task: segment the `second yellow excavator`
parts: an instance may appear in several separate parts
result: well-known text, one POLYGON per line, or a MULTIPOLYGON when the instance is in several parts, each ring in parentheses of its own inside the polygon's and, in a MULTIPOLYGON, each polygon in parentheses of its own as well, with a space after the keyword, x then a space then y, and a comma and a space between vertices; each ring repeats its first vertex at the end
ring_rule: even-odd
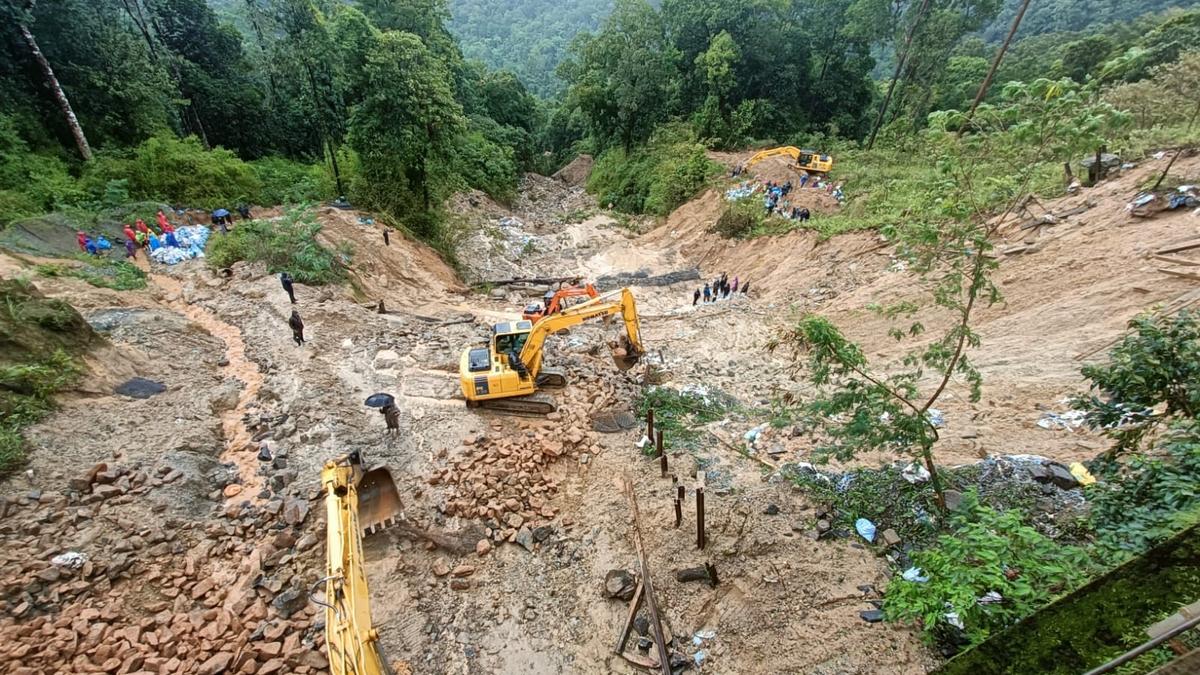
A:
POLYGON ((758 162, 771 157, 786 155, 792 157, 796 164, 796 168, 812 173, 826 174, 833 169, 833 160, 831 156, 819 153, 815 151, 800 149, 793 146, 786 146, 761 151, 745 162, 744 168, 748 169, 758 162))
POLYGON ((613 350, 614 361, 621 370, 627 370, 636 364, 644 352, 635 302, 631 291, 626 288, 596 298, 545 317, 536 322, 524 321, 496 324, 488 346, 464 349, 460 362, 461 387, 468 407, 484 407, 520 415, 544 415, 556 411, 556 404, 552 396, 539 392, 540 388, 566 386, 566 378, 563 372, 543 367, 544 343, 549 335, 594 318, 621 315, 625 326, 624 341, 613 350))

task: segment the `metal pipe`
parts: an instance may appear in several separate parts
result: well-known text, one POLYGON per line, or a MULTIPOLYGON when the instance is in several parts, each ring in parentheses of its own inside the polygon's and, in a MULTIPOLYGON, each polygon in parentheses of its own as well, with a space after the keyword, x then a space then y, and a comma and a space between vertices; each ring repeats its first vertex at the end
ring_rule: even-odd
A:
POLYGON ((1200 624, 1200 614, 1157 637, 1093 670, 1088 671, 1085 675, 1099 675, 1110 672, 1159 646, 1161 644, 1195 627, 1200 624))

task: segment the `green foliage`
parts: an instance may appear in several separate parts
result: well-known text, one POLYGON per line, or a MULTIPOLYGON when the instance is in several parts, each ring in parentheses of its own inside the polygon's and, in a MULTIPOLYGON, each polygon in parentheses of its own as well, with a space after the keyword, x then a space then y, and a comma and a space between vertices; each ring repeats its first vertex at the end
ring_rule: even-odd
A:
POLYGON ((350 192, 356 201, 385 213, 397 221, 406 222, 420 236, 434 236, 435 228, 430 221, 414 222, 409 213, 427 213, 446 196, 453 183, 450 177, 438 171, 450 157, 456 136, 466 127, 461 105, 455 100, 445 65, 434 56, 417 36, 404 33, 385 33, 366 56, 367 96, 350 117, 349 143, 357 155, 357 168, 350 192))
POLYGON ((949 634, 952 625, 947 615, 952 613, 963 624, 966 637, 971 644, 977 644, 993 633, 1028 615, 1054 597, 1081 583, 1090 568, 1084 549, 1055 542, 1022 522, 1021 513, 1010 511, 1002 513, 978 504, 976 496, 969 492, 964 497, 963 505, 951 515, 952 533, 940 536, 936 544, 912 555, 913 565, 929 578, 926 583, 896 579, 889 584, 883 609, 890 620, 918 622, 925 641, 932 642, 949 634), (989 593, 998 593, 1001 599, 992 603, 984 600, 989 593))
POLYGON ((554 73, 564 56, 571 41, 578 32, 595 30, 611 9, 613 0, 582 0, 566 3, 545 0, 450 0, 452 19, 449 28, 460 40, 466 58, 484 60, 491 68, 512 70, 538 95, 549 98, 561 93, 563 84, 554 73))
POLYGON ((180 140, 169 136, 156 136, 145 141, 130 153, 99 154, 84 176, 83 183, 97 193, 108 188, 110 180, 128 180, 128 192, 134 199, 186 204, 202 208, 229 207, 237 203, 248 203, 261 193, 262 185, 252 168, 231 152, 220 149, 207 151, 195 137, 180 140))
MULTIPOLYGON (((655 416, 655 428, 663 430, 664 438, 664 450, 696 448, 701 435, 700 426, 723 419, 739 410, 736 400, 717 392, 692 389, 680 390, 662 386, 651 386, 642 389, 633 407, 639 419, 644 420, 649 410, 653 409, 655 416)), ((653 454, 655 445, 649 444, 642 450, 647 455, 653 454)))
MULTIPOLYGON (((280 157, 273 157, 255 160, 249 163, 250 168, 261 187, 259 191, 245 200, 237 200, 241 203, 253 203, 270 206, 279 205, 292 205, 326 200, 337 196, 331 177, 322 166, 300 163, 280 157)), ((232 205, 236 201, 225 201, 226 206, 232 205)))
POLYGON ((711 229, 724 238, 747 238, 761 227, 766 219, 764 209, 758 200, 752 199, 746 199, 729 204, 711 229))
POLYGON ((40 265, 36 268, 39 276, 48 277, 66 276, 79 278, 96 287, 118 290, 135 290, 145 288, 147 284, 145 272, 132 263, 122 260, 95 259, 87 256, 82 256, 78 265, 49 263, 40 265))
POLYGON ((210 240, 207 257, 210 266, 217 269, 227 267, 238 261, 264 262, 271 273, 287 272, 298 282, 311 285, 334 283, 343 280, 350 263, 348 254, 329 250, 321 245, 318 238, 321 228, 310 208, 298 207, 287 212, 284 217, 272 220, 256 220, 242 223, 225 235, 216 236, 210 240))
POLYGON ((1134 455, 1126 462, 1103 462, 1098 473, 1099 482, 1087 489, 1092 525, 1096 533, 1097 545, 1094 554, 1106 563, 1116 564, 1142 552, 1196 521, 1200 515, 1200 431, 1195 420, 1174 425, 1167 437, 1157 445, 1154 454, 1134 455))
POLYGON ((73 359, 63 351, 59 350, 40 360, 0 367, 0 475, 7 474, 20 466, 25 460, 25 443, 21 433, 24 428, 37 422, 53 409, 52 395, 78 380, 82 371, 73 359))
POLYGON ((1117 441, 1116 451, 1137 450, 1146 436, 1163 424, 1178 419, 1196 419, 1200 412, 1200 324, 1195 313, 1185 310, 1174 316, 1141 315, 1130 322, 1131 332, 1110 353, 1106 363, 1086 366, 1081 371, 1090 382, 1091 394, 1076 400, 1075 405, 1086 411, 1088 425, 1117 441))
POLYGON ((597 158, 587 185, 589 191, 596 195, 601 204, 612 204, 616 209, 635 214, 649 214, 665 216, 691 198, 708 184, 708 180, 720 172, 720 167, 706 158, 704 147, 697 143, 690 130, 680 125, 661 128, 648 145, 629 152, 621 148, 611 148, 597 158))

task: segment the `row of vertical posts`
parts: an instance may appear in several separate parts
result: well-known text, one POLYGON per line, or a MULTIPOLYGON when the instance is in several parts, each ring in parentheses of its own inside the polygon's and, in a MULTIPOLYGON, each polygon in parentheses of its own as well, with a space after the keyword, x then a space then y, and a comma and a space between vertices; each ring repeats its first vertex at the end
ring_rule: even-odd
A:
MULTIPOLYGON (((665 478, 669 475, 668 458, 664 450, 664 442, 663 429, 655 429, 655 418, 654 411, 651 407, 647 412, 647 424, 646 439, 654 443, 655 447, 655 455, 659 460, 661 477, 665 478)), ((703 472, 697 474, 696 493, 696 517, 697 527, 696 536, 697 548, 703 550, 706 545, 706 541, 704 517, 704 489, 703 472)), ((683 505, 686 500, 686 487, 673 475, 672 480, 674 487, 674 503, 675 527, 679 528, 682 524, 683 505)))

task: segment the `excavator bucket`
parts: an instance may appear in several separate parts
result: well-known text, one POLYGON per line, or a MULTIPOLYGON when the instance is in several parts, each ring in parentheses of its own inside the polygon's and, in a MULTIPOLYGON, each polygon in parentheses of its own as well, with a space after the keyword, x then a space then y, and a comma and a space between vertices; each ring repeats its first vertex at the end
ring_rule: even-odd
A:
POLYGON ((629 370, 639 363, 642 354, 635 346, 631 344, 627 338, 623 337, 616 347, 612 351, 614 362, 618 369, 624 372, 629 370))
POLYGON ((401 505, 398 491, 392 476, 387 468, 381 467, 365 472, 358 486, 359 510, 359 524, 364 536, 378 531, 396 522, 401 512, 401 505))

